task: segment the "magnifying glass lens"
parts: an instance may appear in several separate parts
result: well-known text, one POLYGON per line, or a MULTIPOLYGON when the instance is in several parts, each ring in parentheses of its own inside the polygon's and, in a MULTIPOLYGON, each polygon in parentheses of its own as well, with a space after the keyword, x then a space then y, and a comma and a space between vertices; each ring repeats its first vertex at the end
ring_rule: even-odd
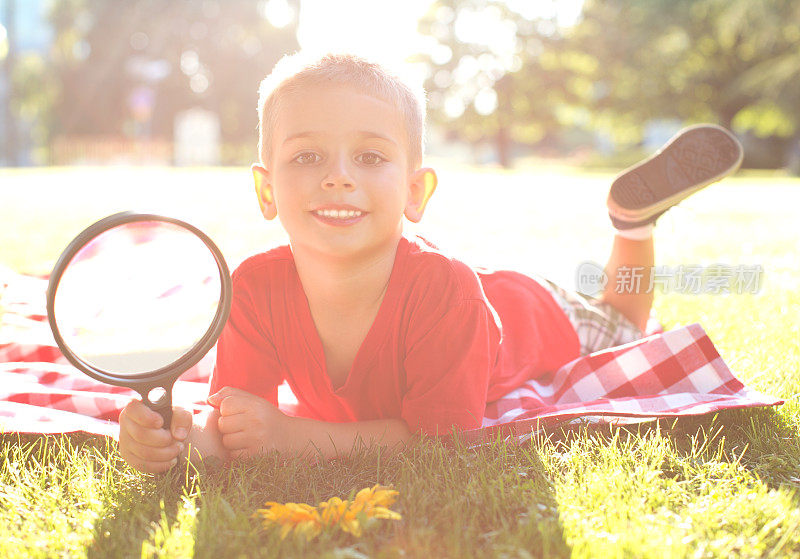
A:
POLYGON ((199 237, 184 228, 167 222, 154 220, 125 223, 104 231, 79 250, 66 267, 58 285, 53 307, 58 327, 65 343, 78 358, 91 366, 120 377, 147 373, 169 366, 195 346, 207 332, 220 305, 222 289, 219 270, 213 254, 199 237))

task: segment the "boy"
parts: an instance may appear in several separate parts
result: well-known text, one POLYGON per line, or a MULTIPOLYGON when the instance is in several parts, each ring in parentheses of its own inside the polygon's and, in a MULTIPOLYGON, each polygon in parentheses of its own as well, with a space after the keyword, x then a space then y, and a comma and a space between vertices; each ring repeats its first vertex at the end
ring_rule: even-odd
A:
POLYGON ((296 453, 317 449, 326 457, 349 450, 357 440, 391 446, 407 442, 415 432, 448 433, 452 427, 479 428, 486 404, 536 376, 556 369, 577 356, 641 338, 652 302, 652 293, 616 293, 616 270, 622 267, 653 267, 652 224, 661 213, 696 190, 735 171, 743 157, 737 140, 718 126, 688 128, 657 155, 615 179, 607 203, 617 233, 606 270, 609 279, 600 300, 568 292, 552 284, 509 271, 480 274, 424 243, 402 237, 402 217, 419 222, 437 181, 433 169, 421 167, 424 105, 410 88, 378 66, 355 57, 329 55, 306 64, 297 56, 284 58, 261 86, 259 163, 252 167, 259 204, 265 219, 279 218, 291 243, 248 259, 233 274, 234 298, 230 318, 221 337, 208 402, 216 409, 194 426, 190 413, 176 408, 169 431, 162 429, 160 416, 134 400, 120 414, 120 446, 123 457, 140 470, 159 473, 173 466, 189 444, 203 456, 215 455, 224 459, 271 450, 296 453), (277 385, 287 380, 306 417, 288 417, 277 408, 277 385))

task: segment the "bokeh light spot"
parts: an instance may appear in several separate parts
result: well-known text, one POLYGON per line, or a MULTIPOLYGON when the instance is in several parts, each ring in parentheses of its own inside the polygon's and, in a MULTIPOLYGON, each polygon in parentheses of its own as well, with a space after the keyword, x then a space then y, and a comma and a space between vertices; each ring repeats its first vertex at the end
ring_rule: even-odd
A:
POLYGON ((190 86, 191 90, 195 93, 200 94, 204 92, 208 89, 209 85, 209 79, 204 74, 200 73, 195 73, 190 79, 190 86))
POLYGON ((180 65, 182 72, 187 75, 191 76, 197 73, 199 69, 199 58, 196 52, 192 50, 188 50, 181 53, 180 65))
POLYGON ((148 46, 149 42, 149 38, 145 32, 137 31, 131 35, 130 42, 131 47, 135 50, 144 50, 148 46))
POLYGON ((265 0, 259 3, 259 11, 270 23, 274 27, 279 28, 283 28, 293 21, 295 15, 293 10, 286 0, 265 0))

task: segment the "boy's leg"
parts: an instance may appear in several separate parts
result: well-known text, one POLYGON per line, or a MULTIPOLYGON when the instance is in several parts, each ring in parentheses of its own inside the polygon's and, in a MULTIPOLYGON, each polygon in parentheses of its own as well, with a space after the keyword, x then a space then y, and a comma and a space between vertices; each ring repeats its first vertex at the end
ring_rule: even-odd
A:
POLYGON ((608 210, 613 226, 617 229, 610 257, 605 269, 608 279, 601 300, 610 304, 641 329, 645 329, 654 297, 649 287, 654 259, 652 232, 656 219, 671 207, 700 189, 736 171, 743 157, 743 151, 739 142, 730 132, 716 125, 697 125, 683 129, 653 156, 618 175, 612 184, 608 198, 608 210))
POLYGON ((651 275, 654 264, 654 245, 652 236, 643 240, 637 240, 615 235, 610 256, 605 269, 608 281, 600 298, 601 301, 608 303, 619 311, 644 333, 655 295, 649 288, 651 275))

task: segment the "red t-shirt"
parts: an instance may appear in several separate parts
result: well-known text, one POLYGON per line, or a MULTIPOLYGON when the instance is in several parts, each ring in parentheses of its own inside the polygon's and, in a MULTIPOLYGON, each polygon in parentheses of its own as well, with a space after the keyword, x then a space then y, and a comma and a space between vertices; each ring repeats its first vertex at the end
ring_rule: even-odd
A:
POLYGON ((453 425, 463 428, 480 427, 487 401, 495 400, 530 379, 551 371, 579 356, 579 342, 571 323, 547 291, 534 279, 512 271, 478 272, 428 246, 401 238, 386 292, 376 318, 359 350, 345 383, 335 390, 326 372, 324 352, 288 245, 248 258, 233 274, 233 301, 230 316, 217 345, 217 363, 211 382, 211 394, 225 386, 240 388, 277 404, 277 386, 286 380, 297 398, 302 415, 326 421, 340 422, 401 417, 412 431, 447 433, 453 425))

